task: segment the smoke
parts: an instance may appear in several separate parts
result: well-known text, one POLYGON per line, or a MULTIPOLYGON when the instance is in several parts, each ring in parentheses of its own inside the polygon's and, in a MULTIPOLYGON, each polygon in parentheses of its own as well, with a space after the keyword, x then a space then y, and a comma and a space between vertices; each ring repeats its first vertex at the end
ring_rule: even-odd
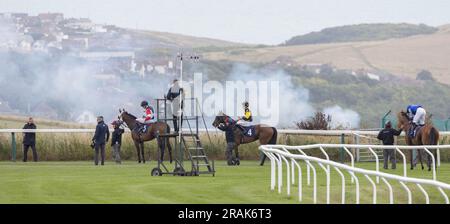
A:
POLYGON ((344 109, 337 105, 334 105, 336 106, 326 108, 323 110, 323 114, 324 113, 331 116, 331 127, 332 129, 341 128, 347 129, 358 128, 360 123, 360 117, 358 113, 352 110, 348 109, 344 109))
MULTIPOLYGON (((86 110, 94 115, 103 115, 107 121, 116 118, 119 108, 124 108, 138 116, 142 113, 139 103, 143 100, 148 100, 153 105, 157 105, 153 99, 163 97, 176 74, 167 74, 161 75, 151 74, 144 78, 140 77, 135 73, 125 72, 108 74, 102 71, 115 66, 107 61, 97 63, 63 53, 50 53, 26 50, 12 50, 6 45, 0 45, 0 90, 0 101, 8 101, 9 105, 20 113, 35 116, 44 116, 56 119, 74 121, 86 110)), ((316 111, 309 101, 309 91, 294 77, 279 69, 261 68, 255 68, 242 64, 234 64, 225 80, 202 80, 204 85, 201 89, 203 108, 208 116, 208 125, 220 109, 235 118, 244 114, 242 105, 243 101, 249 101, 255 123, 262 123, 282 128, 293 127, 295 122, 303 120, 312 115, 316 111), (206 91, 210 86, 217 87, 214 91, 206 91), (212 103, 209 109, 208 102, 212 103)), ((342 126, 356 128, 359 123, 359 115, 353 111, 343 109, 337 105, 323 110, 332 116, 333 127, 342 126)), ((23 35, 15 32, 14 27, 4 26, 0 20, 0 43, 18 43, 24 39, 23 35)), ((197 71, 189 72, 201 72, 208 70, 207 65, 194 67, 197 71)), ((134 49, 125 41, 120 46, 124 49, 134 49)), ((192 82, 188 78, 190 74, 186 74, 185 81, 192 82)))
POLYGON ((281 70, 261 69, 255 69, 243 64, 235 64, 227 80, 236 81, 242 81, 245 83, 252 82, 256 82, 259 88, 256 96, 250 97, 250 93, 246 99, 239 99, 235 102, 239 105, 236 106, 241 110, 240 117, 244 113, 241 104, 244 100, 249 100, 251 109, 258 102, 257 108, 254 107, 253 111, 254 115, 265 115, 271 119, 260 119, 261 122, 266 121, 267 124, 279 127, 289 127, 293 126, 295 121, 301 120, 313 114, 314 108, 308 103, 309 97, 309 91, 302 87, 300 83, 294 84, 293 77, 281 70), (273 84, 278 86, 278 93, 270 92, 266 95, 264 93, 265 88, 263 88, 265 83, 273 84), (267 107, 261 100, 268 101, 267 107))

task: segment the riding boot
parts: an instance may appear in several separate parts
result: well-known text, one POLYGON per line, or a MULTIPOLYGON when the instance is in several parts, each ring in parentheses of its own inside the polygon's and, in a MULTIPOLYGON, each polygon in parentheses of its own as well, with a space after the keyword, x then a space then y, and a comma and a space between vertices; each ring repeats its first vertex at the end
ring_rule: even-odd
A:
POLYGON ((233 142, 228 142, 227 145, 226 153, 227 165, 235 165, 235 162, 232 154, 234 147, 235 143, 233 142))
POLYGON ((179 130, 178 125, 178 121, 177 116, 173 116, 173 120, 174 130, 177 134, 179 130))

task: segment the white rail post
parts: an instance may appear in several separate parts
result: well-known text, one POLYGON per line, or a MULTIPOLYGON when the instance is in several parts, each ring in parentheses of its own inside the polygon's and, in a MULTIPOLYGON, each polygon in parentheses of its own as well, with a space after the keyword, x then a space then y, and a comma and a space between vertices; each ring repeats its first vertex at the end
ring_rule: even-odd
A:
MULTIPOLYGON (((341 177, 342 187, 342 191, 341 193, 342 197, 341 201, 342 199, 342 204, 345 204, 345 177, 344 175, 337 167, 333 166, 334 169, 339 173, 341 177)), ((352 179, 353 181, 353 178, 352 179)))
MULTIPOLYGON (((379 172, 379 160, 378 156, 375 152, 371 147, 368 147, 369 151, 373 154, 376 160, 376 171, 379 172)), ((376 182, 379 183, 379 177, 377 176, 376 178, 376 182)))
POLYGON ((280 154, 277 154, 278 160, 277 158, 278 166, 278 193, 280 193, 281 195, 282 181, 282 163, 280 154))
POLYGON ((429 197, 427 193, 423 187, 419 184, 418 183, 416 184, 421 191, 424 195, 425 197, 426 204, 429 204, 429 197))
POLYGON ((281 156, 282 160, 284 160, 286 164, 286 168, 287 172, 286 174, 287 184, 286 183, 287 189, 287 194, 289 198, 290 196, 290 185, 291 187, 290 180, 290 167, 289 162, 284 156, 280 154, 280 158, 281 156))
POLYGON ((330 204, 330 173, 328 169, 323 164, 318 162, 319 166, 323 169, 326 175, 326 203, 329 204, 330 204))
MULTIPOLYGON (((432 165, 431 163, 432 167, 433 175, 433 180, 436 180, 436 169, 435 158, 433 154, 425 147, 424 146, 424 150, 428 153, 432 160, 432 165)), ((427 160, 427 166, 428 164, 428 158, 427 160)))
POLYGON ((367 177, 365 178, 368 179, 372 186, 373 190, 373 204, 377 204, 376 203, 377 196, 376 185, 372 179, 366 174, 363 176, 367 177))
MULTIPOLYGON (((313 172, 313 203, 316 204, 317 202, 317 181, 316 170, 314 166, 312 165, 310 161, 306 160, 305 161, 308 167, 310 167, 313 172)), ((302 151, 304 150, 298 149, 297 149, 302 155, 307 156, 305 152, 302 151)))
POLYGON ((443 191, 441 187, 438 187, 439 192, 442 194, 445 200, 446 205, 447 204, 450 204, 449 201, 449 199, 445 192, 443 191))
POLYGON ((359 191, 359 181, 355 174, 351 171, 349 171, 349 174, 355 179, 356 193, 356 204, 359 204, 360 200, 359 191))
POLYGON ((412 204, 412 195, 410 190, 404 182, 400 181, 399 182, 406 191, 407 192, 408 200, 408 204, 412 204))
POLYGON ((402 157, 403 161, 403 176, 406 177, 407 177, 407 170, 406 157, 404 153, 397 147, 396 146, 396 151, 399 152, 399 153, 402 157))
POLYGON ((388 186, 389 192, 389 202, 390 204, 394 204, 393 194, 393 190, 391 185, 390 184, 385 178, 381 178, 386 185, 388 186))
MULTIPOLYGON (((351 159, 351 166, 354 167, 354 159, 353 155, 349 150, 348 148, 344 146, 343 149, 344 147, 344 149, 350 157, 351 159)), ((354 180, 352 176, 351 181, 351 183, 354 183, 354 180)), ((357 150, 359 150, 358 148, 357 150)))

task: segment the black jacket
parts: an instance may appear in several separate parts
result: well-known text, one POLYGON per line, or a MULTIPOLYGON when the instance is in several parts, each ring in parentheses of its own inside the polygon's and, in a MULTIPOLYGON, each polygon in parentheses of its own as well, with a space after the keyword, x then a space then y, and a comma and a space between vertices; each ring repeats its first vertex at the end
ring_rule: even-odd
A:
MULTIPOLYGON (((23 144, 27 145, 31 145, 35 144, 35 138, 36 134, 34 133, 24 133, 23 144)), ((26 123, 23 127, 23 129, 36 129, 36 125, 34 123, 32 124, 26 123)))
POLYGON ((93 141, 94 141, 96 145, 105 144, 109 139, 110 135, 108 126, 102 121, 97 124, 95 134, 92 140, 93 141))
POLYGON ((384 145, 393 145, 394 141, 394 136, 398 136, 401 134, 402 130, 403 129, 398 130, 391 128, 386 128, 382 130, 381 130, 378 135, 377 138, 382 141, 384 145))
POLYGON ((111 146, 112 146, 116 144, 117 144, 121 145, 122 137, 123 132, 124 134, 124 129, 119 128, 115 128, 113 132, 112 133, 111 146))
POLYGON ((219 127, 217 128, 225 132, 226 140, 227 143, 234 143, 235 141, 234 137, 233 126, 230 124, 228 125, 217 126, 219 127))

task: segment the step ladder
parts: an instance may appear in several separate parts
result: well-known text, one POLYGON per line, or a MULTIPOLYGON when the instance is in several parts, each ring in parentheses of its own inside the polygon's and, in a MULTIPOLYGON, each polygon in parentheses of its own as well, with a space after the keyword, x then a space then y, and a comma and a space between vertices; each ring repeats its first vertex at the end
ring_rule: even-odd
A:
POLYGON ((204 174, 210 174, 215 175, 214 164, 213 166, 214 161, 212 161, 212 165, 210 162, 201 143, 199 135, 194 133, 195 134, 183 134, 181 140, 186 153, 188 157, 192 164, 192 170, 195 175, 204 174))
MULTIPOLYGON (((375 156, 367 149, 358 149, 359 151, 359 161, 362 162, 375 162, 376 160, 375 156)), ((383 161, 384 160, 383 155, 383 149, 373 149, 373 150, 376 154, 378 157, 379 161, 383 161)))
MULTIPOLYGON (((187 152, 188 156, 192 163, 192 170, 196 172, 196 174, 211 174, 215 177, 214 162, 213 160, 211 165, 208 158, 208 157, 202 144, 199 135, 198 129, 199 123, 198 116, 195 116, 194 119, 189 119, 189 117, 184 117, 189 129, 189 134, 183 134, 181 139, 186 152, 187 152), (194 131, 190 122, 191 120, 195 121, 195 131, 194 131), (206 167, 208 170, 201 169, 206 167)), ((203 112, 202 115, 203 118, 203 112)))

